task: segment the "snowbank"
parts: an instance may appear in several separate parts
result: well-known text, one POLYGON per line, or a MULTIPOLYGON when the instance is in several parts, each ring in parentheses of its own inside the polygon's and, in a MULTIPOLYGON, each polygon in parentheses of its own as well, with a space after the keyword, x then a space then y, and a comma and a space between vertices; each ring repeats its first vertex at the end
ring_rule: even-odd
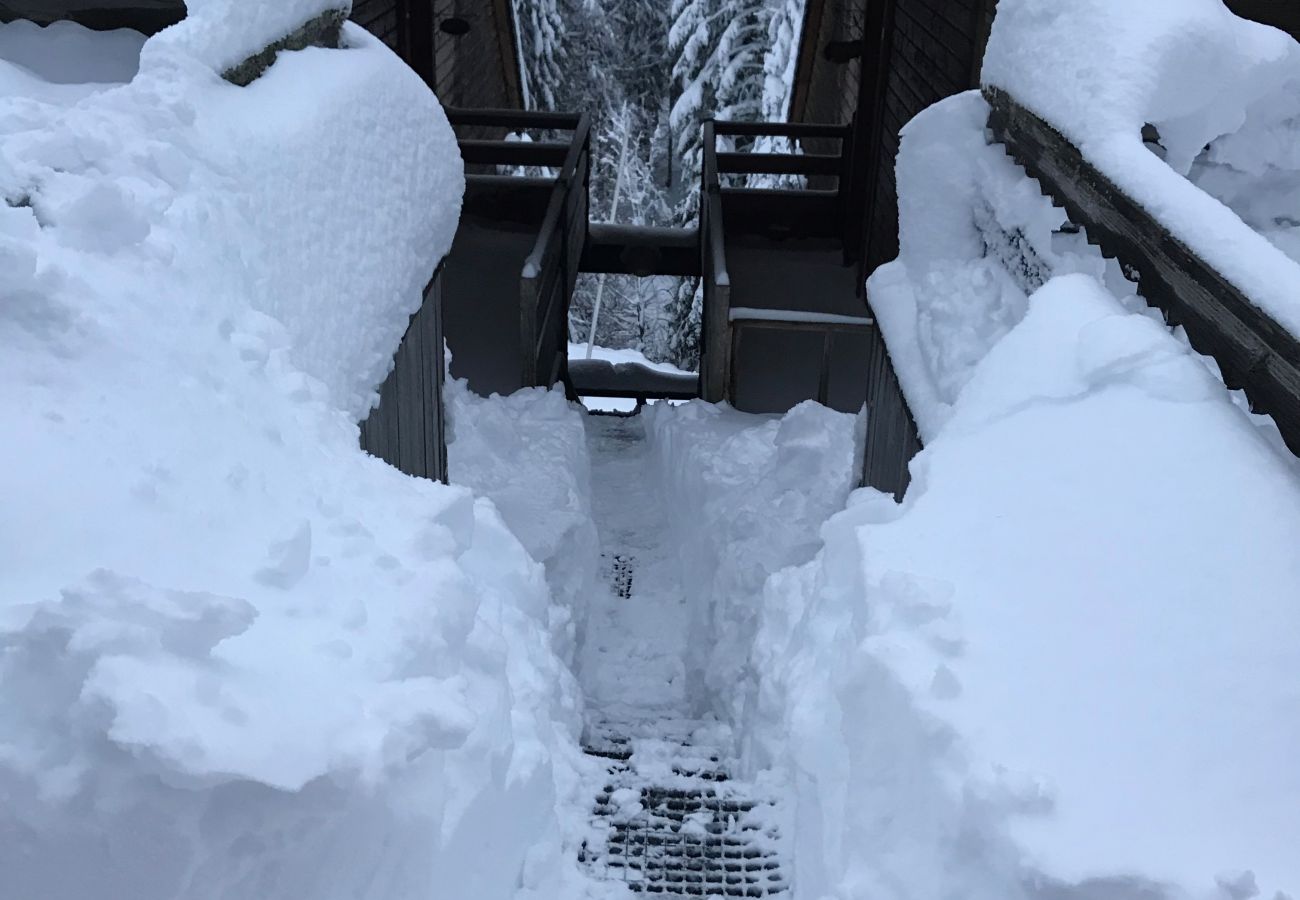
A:
POLYGON ((1061 231, 1068 219, 1008 157, 1002 147, 988 144, 985 135, 988 106, 975 91, 948 98, 922 112, 903 128, 897 167, 900 219, 899 259, 876 270, 867 283, 872 308, 882 329, 904 393, 924 440, 937 435, 952 413, 953 405, 980 361, 1025 315, 1028 295, 1055 274, 1086 273, 1102 280, 1134 309, 1145 308, 1115 262, 1104 260, 1082 235, 1061 231))
MULTIPOLYGON (((511 897, 520 885, 543 885, 559 861, 552 765, 572 748, 575 687, 547 640, 551 604, 543 574, 485 499, 401 474, 358 450, 358 427, 435 263, 450 245, 463 178, 451 131, 424 84, 377 41, 349 25, 344 49, 284 54, 259 82, 240 90, 216 76, 227 44, 207 42, 203 4, 193 0, 193 18, 146 44, 131 83, 72 95, 0 97, 0 346, 0 409, 10 436, 0 449, 0 861, 7 896, 62 898, 511 897)), ((272 4, 239 19, 264 24, 291 4, 272 4)))
MULTIPOLYGON (((1240 396, 1225 390, 1215 368, 1140 298, 1115 264, 1104 260, 984 134, 987 105, 971 92, 938 103, 905 126, 899 160, 900 258, 872 275, 867 289, 925 443, 902 506, 873 491, 860 491, 823 530, 824 548, 812 564, 778 573, 767 583, 751 669, 762 674, 754 710, 742 728, 751 766, 784 771, 795 792, 797 897, 1231 898, 1300 894, 1300 788, 1296 629, 1300 620, 1300 472, 1268 420, 1249 415, 1240 396)), ((1124 125, 1143 157, 1133 168, 1161 166, 1180 196, 1202 195, 1140 144, 1137 135, 1150 110, 1134 103, 1151 84, 1102 52, 1103 39, 1119 54, 1137 38, 1116 28, 1078 37, 1067 58, 1100 62, 1065 66, 1067 44, 1052 29, 1082 22, 1104 2, 1054 7, 1003 0, 990 73, 995 83, 1013 57, 1069 80, 1100 77, 1098 89, 1135 92, 1098 98, 1078 85, 1077 103, 1038 109, 1094 155, 1124 125), (1094 122, 1096 106, 1130 103, 1131 122, 1094 122)), ((1173 9, 1163 3, 1128 12, 1140 26, 1173 9)), ((1051 95, 1025 81, 1011 90, 1030 105, 1051 95)), ((1253 232, 1233 265, 1253 262, 1261 240, 1253 232)), ((1213 223, 1241 222, 1217 205, 1213 223)))
POLYGON ((813 564, 779 574, 768 584, 754 667, 767 674, 752 735, 755 758, 789 767, 798 786, 799 896, 1107 896, 1247 896, 1300 891, 1300 772, 1293 763, 1300 743, 1297 630, 1300 626, 1300 481, 1293 461, 1270 448, 1195 355, 1150 319, 1128 312, 1089 277, 1077 275, 1054 280, 1030 299, 1028 315, 979 363, 948 424, 914 462, 915 481, 901 508, 884 496, 863 490, 824 530, 826 547, 813 564))
POLYGON ((592 514, 591 467, 581 408, 568 402, 561 387, 524 389, 505 397, 482 398, 472 393, 464 380, 448 380, 445 392, 449 414, 449 480, 491 500, 510 529, 537 562, 544 564, 555 604, 551 612, 551 631, 555 646, 570 660, 586 619, 587 606, 597 578, 599 543, 592 514))
POLYGON ((653 460, 672 521, 670 527, 690 608, 687 650, 688 693, 698 703, 735 721, 746 698, 747 662, 757 624, 757 600, 767 576, 787 566, 803 563, 817 551, 819 525, 842 507, 857 478, 858 419, 808 401, 781 417, 743 414, 726 407, 693 401, 682 405, 655 404, 643 410, 653 460))
POLYGON ((1279 30, 1236 17, 1218 0, 1148 0, 1140 5, 1123 0, 1086 0, 1047 7, 1038 0, 1000 1, 983 68, 984 83, 1003 88, 1067 136, 1097 168, 1281 324, 1300 335, 1300 266, 1215 199, 1184 178, 1202 149, 1217 138, 1238 132, 1263 110, 1295 107, 1291 99, 1300 87, 1300 44, 1279 30), (1141 129, 1147 123, 1158 127, 1165 161, 1142 146, 1141 129))

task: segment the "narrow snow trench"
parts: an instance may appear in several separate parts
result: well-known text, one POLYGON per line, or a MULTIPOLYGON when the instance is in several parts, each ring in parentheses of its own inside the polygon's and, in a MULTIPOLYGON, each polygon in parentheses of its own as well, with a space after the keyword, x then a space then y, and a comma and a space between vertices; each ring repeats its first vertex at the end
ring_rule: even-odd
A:
POLYGON ((591 835, 579 850, 579 859, 595 883, 607 885, 613 898, 630 891, 668 897, 771 897, 788 895, 789 866, 783 865, 777 799, 732 776, 730 730, 713 719, 693 717, 684 663, 689 612, 689 585, 683 585, 671 542, 672 530, 656 479, 641 417, 587 416, 587 431, 592 464, 593 506, 608 589, 594 600, 576 668, 588 702, 583 745, 589 755, 607 761, 590 785, 591 835))

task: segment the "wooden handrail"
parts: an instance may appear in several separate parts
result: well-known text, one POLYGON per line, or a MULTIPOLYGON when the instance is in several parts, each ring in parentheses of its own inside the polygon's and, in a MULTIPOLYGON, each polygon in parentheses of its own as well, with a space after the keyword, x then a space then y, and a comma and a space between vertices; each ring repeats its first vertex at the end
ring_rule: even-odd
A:
POLYGON ((566 113, 505 109, 483 109, 452 107, 444 107, 444 111, 451 125, 503 127, 520 129, 573 130, 579 129, 586 114, 566 113))
POLYGON ((718 170, 720 174, 758 174, 839 175, 841 170, 841 156, 825 154, 722 152, 716 154, 718 170))
POLYGON ((458 143, 463 161, 467 164, 477 164, 546 167, 556 167, 564 164, 570 146, 569 142, 542 142, 462 139, 458 143))
POLYGON ((1243 388, 1255 409, 1272 416, 1289 448, 1300 456, 1300 340, 1252 302, 1239 288, 1186 245, 1161 222, 1088 161, 1066 137, 1003 90, 985 86, 983 93, 990 107, 989 128, 995 138, 1056 203, 1064 208, 1073 222, 1085 228, 1089 239, 1139 274, 1142 297, 1165 312, 1171 323, 1183 325, 1194 348, 1215 358, 1229 388, 1243 388))
POLYGON ((803 138, 837 138, 842 140, 849 137, 851 130, 849 125, 812 124, 801 123, 747 122, 714 120, 714 128, 716 135, 735 136, 769 136, 803 138))
POLYGON ((524 264, 523 278, 535 277, 541 270, 547 246, 560 222, 568 192, 571 186, 582 155, 588 151, 590 124, 590 115, 584 112, 580 116, 556 181, 555 187, 533 248, 524 264))
POLYGON ((702 205, 708 204, 708 225, 705 239, 713 266, 712 270, 713 280, 718 284, 729 284, 722 227, 721 191, 716 148, 715 123, 711 120, 705 122, 703 130, 702 205))

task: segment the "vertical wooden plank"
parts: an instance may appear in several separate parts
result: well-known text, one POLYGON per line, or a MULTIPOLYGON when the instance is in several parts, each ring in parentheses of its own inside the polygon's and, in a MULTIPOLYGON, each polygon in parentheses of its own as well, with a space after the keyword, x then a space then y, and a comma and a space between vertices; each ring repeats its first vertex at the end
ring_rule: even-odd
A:
POLYGON ((520 280, 520 386, 534 386, 537 382, 536 351, 538 337, 537 330, 537 312, 540 299, 540 283, 543 272, 524 272, 520 280))
POLYGON ((431 89, 435 89, 434 38, 434 18, 432 0, 400 0, 401 5, 407 7, 406 15, 407 37, 407 62, 431 89))
POLYGON ((446 368, 445 343, 442 325, 442 280, 440 271, 435 277, 432 287, 432 294, 428 302, 432 304, 433 314, 433 362, 435 418, 433 424, 434 467, 435 477, 446 483, 449 478, 448 456, 446 435, 447 419, 444 390, 446 368))

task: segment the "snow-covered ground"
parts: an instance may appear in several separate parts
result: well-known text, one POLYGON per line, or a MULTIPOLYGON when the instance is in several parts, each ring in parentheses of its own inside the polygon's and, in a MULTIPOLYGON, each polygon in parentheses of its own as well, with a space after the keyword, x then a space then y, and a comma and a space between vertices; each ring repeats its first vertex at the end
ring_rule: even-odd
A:
POLYGON ((463 168, 438 103, 413 73, 363 30, 346 27, 347 49, 288 53, 248 89, 225 84, 216 72, 307 7, 300 3, 240 8, 190 0, 191 19, 153 40, 58 27, 0 26, 0 155, 0 409, 7 433, 0 459, 0 896, 19 898, 301 898, 512 897, 522 884, 547 897, 561 861, 554 774, 577 744, 577 686, 550 644, 557 623, 544 573, 490 503, 466 491, 407 477, 358 450, 358 429, 435 263, 448 248, 458 213, 463 168))

